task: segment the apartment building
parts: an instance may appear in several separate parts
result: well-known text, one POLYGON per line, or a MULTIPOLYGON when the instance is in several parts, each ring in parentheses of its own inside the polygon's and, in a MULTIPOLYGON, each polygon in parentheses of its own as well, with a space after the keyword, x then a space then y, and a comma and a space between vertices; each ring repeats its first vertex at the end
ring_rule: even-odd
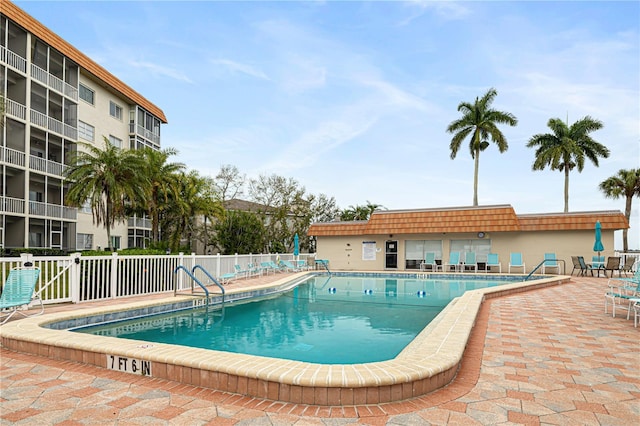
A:
MULTIPOLYGON (((167 122, 163 111, 8 0, 2 0, 0 11, 0 94, 4 102, 0 135, 0 179, 2 186, 0 197, 0 248, 44 248, 70 250, 98 249, 108 247, 105 228, 94 226, 90 208, 77 209, 65 205, 65 194, 68 188, 64 173, 73 153, 83 147, 79 141, 102 147, 104 138, 123 149, 161 148, 161 125, 167 122)), ((149 240, 151 225, 147 219, 134 217, 112 230, 113 241, 116 248, 141 247, 149 240)))

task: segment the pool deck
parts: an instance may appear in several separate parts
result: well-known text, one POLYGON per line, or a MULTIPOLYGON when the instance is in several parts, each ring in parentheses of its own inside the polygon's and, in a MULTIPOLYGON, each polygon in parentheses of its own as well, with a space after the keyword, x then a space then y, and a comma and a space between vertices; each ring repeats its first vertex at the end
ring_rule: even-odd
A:
MULTIPOLYGON (((93 424, 124 424, 137 423, 160 424, 326 424, 335 421, 341 424, 565 424, 624 425, 640 423, 640 328, 634 328, 632 320, 626 320, 626 311, 618 309, 616 319, 604 314, 603 303, 607 280, 603 278, 573 278, 570 283, 486 300, 482 305, 462 360, 461 368, 453 382, 444 388, 426 395, 399 402, 327 406, 278 402, 208 389, 161 379, 130 375, 93 366, 0 350, 0 419, 2 424, 83 424, 88 415, 93 424)), ((274 276, 238 281, 228 287, 255 287, 274 276)), ((47 307, 47 313, 76 310, 101 304, 89 304, 47 307)), ((113 300, 102 304, 113 305, 113 300)))

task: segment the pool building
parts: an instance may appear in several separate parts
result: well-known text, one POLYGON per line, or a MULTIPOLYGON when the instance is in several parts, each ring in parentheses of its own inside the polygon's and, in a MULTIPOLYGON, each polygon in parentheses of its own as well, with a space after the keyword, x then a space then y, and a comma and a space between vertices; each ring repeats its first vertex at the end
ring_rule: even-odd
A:
MULTIPOLYGON (((545 253, 554 253, 557 259, 561 260, 558 273, 562 273, 563 262, 567 273, 571 272, 572 265, 571 256, 583 256, 590 261, 593 255, 598 255, 593 250, 595 224, 599 221, 602 227, 602 240, 604 249, 599 256, 612 256, 614 252, 614 231, 630 228, 629 223, 621 211, 602 211, 559 213, 517 214, 511 205, 493 205, 489 206, 436 208, 407 210, 376 210, 367 221, 333 222, 315 223, 310 226, 308 235, 316 238, 316 259, 328 259, 331 269, 342 270, 366 270, 375 271, 392 270, 405 271, 418 270, 427 253, 434 253, 437 264, 447 264, 450 253, 475 252, 479 270, 485 270, 488 253, 497 253, 503 272, 508 271, 511 253, 521 253, 525 267, 511 270, 517 273, 530 273, 544 258, 545 253)), ((497 272, 497 268, 492 267, 490 272, 497 272)))

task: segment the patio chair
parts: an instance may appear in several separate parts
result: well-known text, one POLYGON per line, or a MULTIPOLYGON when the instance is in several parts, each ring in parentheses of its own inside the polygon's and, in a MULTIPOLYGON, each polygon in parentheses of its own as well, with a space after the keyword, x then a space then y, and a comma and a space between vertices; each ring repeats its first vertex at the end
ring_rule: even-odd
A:
POLYGON ((296 272, 300 270, 295 265, 288 261, 282 260, 280 261, 281 267, 283 270, 291 272, 296 272))
POLYGON ((612 308, 612 316, 615 317, 616 305, 621 305, 622 301, 628 303, 627 310, 627 319, 629 319, 632 307, 640 297, 640 280, 634 283, 630 281, 631 285, 624 282, 620 284, 617 283, 622 280, 611 277, 608 284, 609 289, 605 294, 605 315, 607 312, 607 306, 609 302, 611 302, 612 308))
MULTIPOLYGON (((636 258, 632 256, 626 256, 624 264, 621 267, 620 272, 625 274, 626 277, 629 273, 633 274, 634 265, 637 263, 636 258)), ((636 273, 638 268, 639 269, 640 269, 640 265, 639 264, 637 268, 636 266, 636 273)))
POLYGON ((2 293, 0 297, 0 318, 3 318, 0 324, 4 324, 16 313, 25 317, 39 315, 44 312, 44 306, 42 300, 35 291, 35 287, 40 273, 40 269, 34 268, 17 268, 11 270, 2 289, 2 293), (36 300, 40 303, 40 311, 32 314, 25 313, 29 305, 36 300))
POLYGON ((234 266, 235 274, 237 278, 242 278, 240 277, 248 278, 249 276, 249 271, 246 269, 242 269, 242 268, 239 264, 235 264, 234 266))
POLYGON ((591 264, 587 264, 585 261, 583 256, 577 256, 578 261, 580 266, 582 276, 585 276, 588 271, 592 272, 591 273, 591 276, 593 276, 593 271, 595 270, 599 272, 600 268, 593 268, 591 264))
POLYGON ((452 266, 455 273, 458 271, 460 267, 460 253, 458 252, 451 252, 449 255, 449 261, 443 265, 443 271, 449 272, 451 269, 452 266))
POLYGON ((607 271, 611 271, 611 278, 616 270, 619 274, 619 276, 621 276, 620 265, 621 257, 612 256, 607 258, 607 261, 605 266, 600 268, 600 269, 604 270, 605 278, 607 275, 607 271))
POLYGON ((425 254, 425 258, 420 264, 420 270, 423 271, 428 267, 430 268, 432 272, 436 271, 438 267, 438 266, 435 259, 436 253, 434 252, 428 252, 425 254))
POLYGON ((634 327, 637 327, 640 317, 640 298, 636 299, 638 300, 634 300, 633 308, 634 314, 634 327))
POLYGON ((525 263, 522 258, 522 253, 518 252, 513 252, 511 253, 510 254, 510 260, 508 270, 510 274, 511 272, 511 268, 522 268, 522 274, 526 273, 526 268, 525 263))
POLYGON ((592 256, 592 260, 591 265, 593 268, 594 269, 603 268, 605 265, 605 256, 592 256))
POLYGON ((237 274, 232 272, 224 274, 223 275, 219 277, 219 280, 222 285, 224 285, 228 284, 233 280, 237 278, 237 274))
POLYGON ((485 272, 488 272, 490 268, 498 267, 498 272, 501 273, 501 263, 499 260, 499 255, 496 253, 489 253, 487 256, 487 261, 485 267, 485 272))
POLYGON ((546 269, 550 268, 556 270, 559 275, 560 271, 560 267, 558 261, 557 263, 556 254, 554 253, 545 253, 544 256, 544 262, 542 266, 542 274, 546 274, 546 269))
POLYGON ((467 268, 472 268, 475 274, 476 272, 477 274, 478 265, 476 259, 476 253, 474 252, 465 252, 465 256, 464 263, 461 267, 463 272, 467 270, 467 268))

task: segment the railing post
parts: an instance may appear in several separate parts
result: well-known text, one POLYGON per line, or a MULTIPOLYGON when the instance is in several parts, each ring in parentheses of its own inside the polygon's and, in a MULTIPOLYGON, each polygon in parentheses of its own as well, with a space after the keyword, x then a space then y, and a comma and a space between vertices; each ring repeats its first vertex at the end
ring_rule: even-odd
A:
POLYGON ((25 253, 21 253, 20 256, 21 267, 27 267, 34 266, 33 261, 33 254, 25 253))
POLYGON ((217 277, 221 277, 221 257, 220 253, 217 253, 216 256, 216 275, 217 277))
MULTIPOLYGON (((179 274, 178 276, 178 280, 176 284, 176 291, 177 293, 178 289, 182 290, 183 288, 183 274, 179 274)), ((184 267, 184 254, 183 252, 179 252, 178 257, 178 266, 180 266, 184 267)))
POLYGON ((70 255, 70 259, 71 265, 69 269, 69 282, 71 302, 75 304, 79 303, 80 295, 81 258, 81 253, 74 253, 70 255))
POLYGON ((117 298, 117 288, 118 266, 118 253, 113 251, 111 262, 111 273, 110 280, 111 298, 113 299, 117 298))

